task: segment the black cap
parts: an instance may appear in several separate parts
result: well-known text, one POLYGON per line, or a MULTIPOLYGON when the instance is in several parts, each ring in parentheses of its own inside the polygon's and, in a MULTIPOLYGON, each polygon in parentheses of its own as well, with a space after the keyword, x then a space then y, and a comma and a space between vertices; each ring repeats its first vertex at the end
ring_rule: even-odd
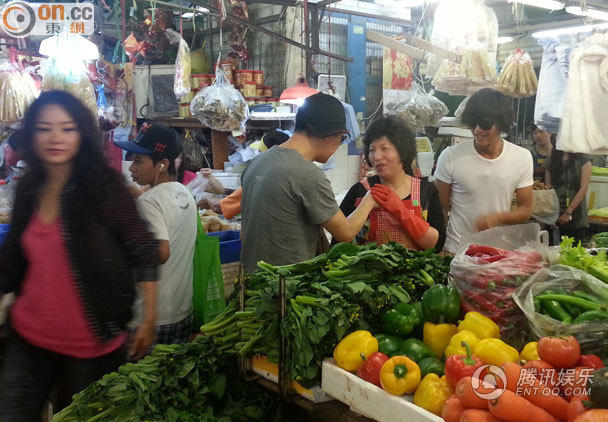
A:
POLYGON ((172 160, 178 157, 182 150, 182 145, 178 135, 175 130, 168 126, 144 123, 140 129, 136 137, 131 141, 127 140, 121 141, 114 141, 115 145, 129 152, 137 154, 148 154, 146 155, 156 154, 172 160))
POLYGON ((330 95, 322 93, 318 93, 307 98, 301 107, 299 107, 296 117, 296 127, 305 127, 315 136, 321 138, 328 137, 340 133, 347 133, 345 110, 340 100, 330 95))

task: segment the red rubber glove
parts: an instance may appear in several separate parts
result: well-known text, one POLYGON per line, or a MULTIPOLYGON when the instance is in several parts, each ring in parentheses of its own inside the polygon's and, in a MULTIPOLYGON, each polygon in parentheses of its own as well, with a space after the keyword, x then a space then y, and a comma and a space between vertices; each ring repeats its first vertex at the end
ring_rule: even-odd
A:
POLYGON ((384 208, 399 220, 410 236, 416 241, 425 236, 430 226, 423 218, 417 216, 411 211, 406 209, 404 203, 393 190, 381 184, 376 184, 371 189, 372 196, 377 203, 384 208))

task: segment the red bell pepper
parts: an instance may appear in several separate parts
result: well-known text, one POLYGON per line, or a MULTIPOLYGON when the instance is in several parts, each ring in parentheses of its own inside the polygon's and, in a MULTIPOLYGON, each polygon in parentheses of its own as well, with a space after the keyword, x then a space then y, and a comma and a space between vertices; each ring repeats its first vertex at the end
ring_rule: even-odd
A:
POLYGON ((357 375, 362 379, 371 383, 381 388, 380 379, 380 371, 385 362, 389 360, 388 356, 380 352, 376 352, 371 355, 365 359, 363 355, 364 362, 357 371, 357 375))
POLYGON ((584 367, 588 368, 599 369, 604 368, 604 364, 602 360, 599 356, 595 355, 581 355, 579 360, 576 365, 578 367, 584 367))
POLYGON ((483 365, 483 363, 479 358, 471 356, 471 351, 469 345, 464 341, 460 344, 466 348, 466 355, 452 355, 446 360, 445 369, 445 373, 448 383, 453 387, 455 387, 459 380, 465 377, 471 377, 477 369, 483 365))

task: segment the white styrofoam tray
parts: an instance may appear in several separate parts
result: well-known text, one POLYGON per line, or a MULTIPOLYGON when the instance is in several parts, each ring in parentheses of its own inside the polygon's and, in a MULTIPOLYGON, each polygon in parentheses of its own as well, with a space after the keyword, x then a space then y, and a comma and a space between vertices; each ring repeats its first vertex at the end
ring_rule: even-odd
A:
POLYGON ((413 395, 395 396, 390 394, 378 387, 338 367, 333 359, 327 359, 323 362, 322 373, 322 388, 326 393, 349 406, 353 410, 365 416, 381 422, 443 422, 443 419, 413 404, 413 395))

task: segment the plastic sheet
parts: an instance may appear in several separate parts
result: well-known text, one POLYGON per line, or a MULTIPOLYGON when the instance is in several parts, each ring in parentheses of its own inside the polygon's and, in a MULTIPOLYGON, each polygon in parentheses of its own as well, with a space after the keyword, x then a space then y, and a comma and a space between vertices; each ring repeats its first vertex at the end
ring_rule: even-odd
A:
POLYGON ((567 324, 535 311, 534 298, 546 290, 562 288, 569 292, 579 289, 595 295, 608 298, 608 285, 585 272, 571 267, 560 265, 555 265, 539 271, 515 292, 514 300, 527 318, 533 331, 537 336, 572 335, 576 337, 580 344, 582 353, 587 354, 598 354, 604 358, 608 358, 608 321, 590 322, 575 324, 567 324))
POLYGON ((494 320, 500 328, 502 339, 518 349, 529 341, 531 332, 527 329, 527 318, 514 302, 512 296, 516 289, 522 285, 531 276, 546 265, 546 248, 537 242, 540 227, 536 224, 526 224, 492 229, 477 234, 476 245, 468 242, 460 249, 451 262, 450 277, 451 282, 461 294, 463 310, 467 311, 477 311, 494 320), (497 248, 503 256, 497 259, 487 247, 497 248), (485 247, 472 248, 472 246, 485 245, 485 247))
POLYGON ((190 106, 191 114, 196 117, 204 125, 212 129, 225 132, 238 131, 244 132, 246 128, 246 122, 249 117, 249 112, 247 104, 241 93, 230 84, 223 71, 218 67, 216 74, 215 82, 210 86, 203 89, 193 99, 190 106))

